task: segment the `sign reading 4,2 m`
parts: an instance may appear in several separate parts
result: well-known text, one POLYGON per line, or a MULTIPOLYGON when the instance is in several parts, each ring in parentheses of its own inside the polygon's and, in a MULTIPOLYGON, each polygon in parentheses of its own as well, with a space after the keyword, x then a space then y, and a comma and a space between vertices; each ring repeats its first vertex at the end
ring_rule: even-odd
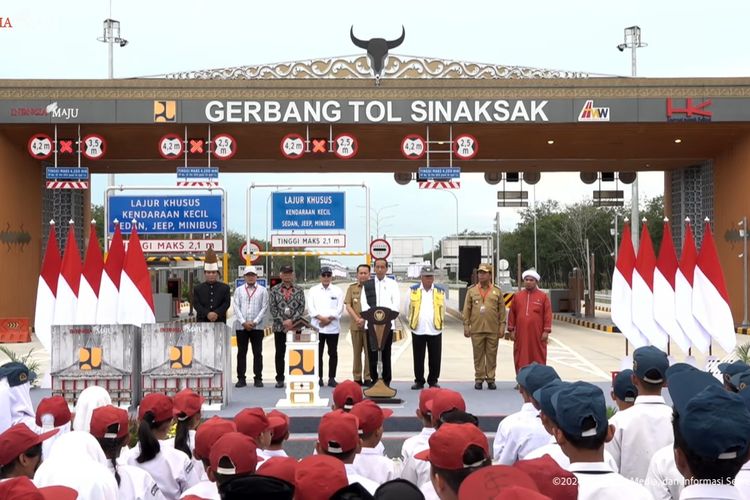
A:
POLYGON ((345 230, 345 192, 274 192, 272 196, 273 211, 272 226, 273 230, 345 230))
POLYGON ((146 234, 223 233, 222 200, 222 195, 204 195, 198 196, 190 195, 176 196, 112 196, 108 198, 110 226, 109 232, 114 232, 113 219, 119 219, 121 230, 126 231, 131 230, 132 221, 136 220, 138 233, 146 234))

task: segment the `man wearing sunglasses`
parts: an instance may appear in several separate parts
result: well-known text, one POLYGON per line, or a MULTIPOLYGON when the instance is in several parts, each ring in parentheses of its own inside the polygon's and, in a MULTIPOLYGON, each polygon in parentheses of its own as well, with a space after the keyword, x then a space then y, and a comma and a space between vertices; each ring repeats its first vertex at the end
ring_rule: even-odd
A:
POLYGON ((335 380, 338 359, 337 348, 340 330, 340 319, 344 308, 343 291, 337 286, 332 285, 332 271, 331 267, 323 266, 320 275, 321 283, 310 289, 308 300, 308 307, 312 325, 319 330, 319 351, 318 355, 319 383, 322 387, 324 381, 323 372, 323 352, 326 345, 328 349, 328 387, 334 387, 338 384, 335 380))

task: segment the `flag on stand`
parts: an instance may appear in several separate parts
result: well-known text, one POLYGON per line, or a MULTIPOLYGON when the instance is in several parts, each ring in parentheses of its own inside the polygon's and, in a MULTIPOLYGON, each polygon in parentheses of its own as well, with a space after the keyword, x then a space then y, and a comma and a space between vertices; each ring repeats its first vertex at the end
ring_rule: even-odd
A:
POLYGON ((633 297, 632 306, 633 322, 651 344, 666 352, 669 338, 667 334, 656 322, 654 318, 654 295, 653 291, 654 271, 656 267, 656 259, 650 235, 644 221, 642 228, 639 248, 632 280, 632 289, 633 297))
POLYGON ((680 348, 683 352, 687 353, 692 344, 677 321, 677 314, 675 292, 675 279, 678 267, 678 263, 668 219, 665 217, 662 240, 654 272, 653 287, 654 309, 654 318, 656 322, 680 348))
POLYGON ((89 325, 96 324, 96 315, 100 284, 104 266, 102 252, 97 238, 95 221, 92 220, 90 228, 88 249, 87 249, 79 289, 77 305, 76 324, 85 325, 89 325))
POLYGON ((633 323, 632 318, 632 277, 636 259, 632 243, 631 233, 629 224, 625 224, 618 252, 618 256, 613 275, 611 299, 611 316, 612 320, 629 342, 636 348, 648 345, 648 341, 633 323))
POLYGON ((124 262, 120 282, 120 296, 118 306, 118 324, 131 324, 139 327, 143 324, 150 323, 155 323, 155 316, 150 277, 136 228, 136 221, 133 221, 132 229, 124 262))
POLYGON ((703 241, 697 259, 693 282, 693 293, 692 297, 693 315, 707 332, 716 340, 727 353, 732 353, 736 345, 735 326, 731 311, 723 273, 719 260, 708 219, 706 219, 703 241))
POLYGON ((697 251, 689 219, 686 219, 685 234, 680 260, 675 279, 675 290, 676 318, 683 331, 694 346, 702 353, 707 353, 709 348, 711 336, 701 325, 693 315, 693 292, 694 274, 697 258, 697 251))
POLYGON ((64 254, 63 254, 58 283, 53 323, 55 325, 72 325, 76 323, 77 300, 82 270, 81 255, 75 239, 75 231, 73 219, 69 223, 67 239, 64 254))
POLYGON ((47 351, 51 353, 51 326, 53 322, 56 298, 61 262, 60 252, 56 236, 54 221, 50 221, 50 227, 47 245, 39 277, 35 308, 34 329, 36 335, 40 342, 47 351))
POLYGON ((114 235, 110 243, 108 252, 104 266, 104 271, 101 276, 97 308, 96 324, 117 324, 118 304, 120 281, 125 255, 125 251, 119 222, 115 219, 114 224, 116 228, 114 235))

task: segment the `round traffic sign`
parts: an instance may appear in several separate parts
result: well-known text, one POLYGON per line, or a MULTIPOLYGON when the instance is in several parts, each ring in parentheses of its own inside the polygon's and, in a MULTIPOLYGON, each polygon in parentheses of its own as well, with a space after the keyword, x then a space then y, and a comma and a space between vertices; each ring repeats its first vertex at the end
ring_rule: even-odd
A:
POLYGON ((260 261, 260 255, 261 249, 259 244, 255 241, 251 241, 249 247, 247 242, 243 242, 240 248, 240 256, 245 263, 248 256, 252 264, 256 263, 260 261))
POLYGON ((427 145, 425 139, 421 136, 417 134, 410 134, 405 136, 401 144, 401 151, 404 157, 411 160, 417 160, 422 158, 425 154, 427 150, 427 145))
POLYGON ((103 137, 97 134, 91 134, 84 137, 82 141, 82 145, 81 154, 91 160, 97 160, 102 158, 106 152, 106 143, 103 137))
POLYGON ((184 145, 182 138, 176 134, 166 134, 159 140, 159 154, 166 159, 178 159, 183 155, 184 145))
POLYGON ((355 156, 358 151, 358 141, 352 134, 346 133, 338 135, 334 140, 334 154, 341 159, 349 159, 355 156))
POLYGON ((48 159, 53 154, 54 150, 52 138, 48 135, 40 133, 41 134, 36 134, 31 137, 28 143, 28 151, 31 156, 36 159, 43 160, 48 159))
POLYGON ((215 158, 223 160, 227 160, 231 158, 235 155, 237 148, 237 142, 231 134, 223 133, 214 135, 212 153, 215 158))
POLYGON ((509 264, 508 260, 504 259, 500 259, 498 262, 498 266, 499 270, 504 271, 508 270, 509 266, 509 264))
POLYGON ((298 159, 303 156, 305 147, 305 142, 303 137, 299 134, 291 133, 282 138, 280 145, 282 155, 288 159, 298 159))
POLYGON ((371 256, 375 259, 387 259, 390 255, 391 251, 391 247, 388 241, 384 239, 376 239, 371 242, 370 247, 370 252, 371 256))
POLYGON ((473 136, 469 134, 459 134, 454 140, 454 153, 461 159, 467 160, 475 157, 478 152, 479 145, 477 139, 473 136))

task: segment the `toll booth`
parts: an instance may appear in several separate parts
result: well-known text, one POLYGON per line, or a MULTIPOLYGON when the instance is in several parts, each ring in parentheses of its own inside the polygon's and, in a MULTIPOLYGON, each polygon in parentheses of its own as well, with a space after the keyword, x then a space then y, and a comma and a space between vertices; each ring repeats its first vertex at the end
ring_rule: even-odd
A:
POLYGON ((125 408, 134 408, 140 400, 140 350, 141 329, 131 325, 54 325, 51 330, 51 363, 50 370, 52 386, 52 394, 64 397, 70 404, 74 405, 80 393, 89 386, 101 386, 110 394, 113 404, 125 408))
POLYGON ((579 268, 574 268, 568 275, 568 312, 577 317, 581 317, 582 303, 584 299, 584 276, 582 270, 579 268))
POLYGON ((143 395, 152 392, 162 392, 172 396, 183 389, 190 388, 205 398, 204 410, 219 410, 230 401, 231 367, 230 329, 225 323, 190 323, 170 322, 143 325, 141 348, 141 386, 143 395))

